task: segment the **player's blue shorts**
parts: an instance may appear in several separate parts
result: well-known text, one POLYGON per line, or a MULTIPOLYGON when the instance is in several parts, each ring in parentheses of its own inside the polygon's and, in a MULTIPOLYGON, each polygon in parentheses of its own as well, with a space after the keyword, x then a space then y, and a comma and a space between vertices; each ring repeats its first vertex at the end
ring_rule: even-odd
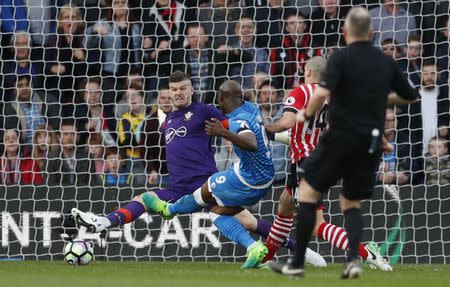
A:
POLYGON ((219 206, 235 207, 240 206, 244 207, 253 205, 259 202, 272 188, 271 186, 261 189, 255 189, 247 186, 240 181, 232 169, 229 170, 218 172, 212 175, 208 180, 209 189, 219 206))

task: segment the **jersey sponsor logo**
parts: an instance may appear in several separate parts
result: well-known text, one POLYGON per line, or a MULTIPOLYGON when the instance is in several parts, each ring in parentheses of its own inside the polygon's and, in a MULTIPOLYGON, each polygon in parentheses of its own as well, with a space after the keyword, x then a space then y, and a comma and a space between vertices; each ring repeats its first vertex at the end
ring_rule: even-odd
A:
POLYGON ((295 102, 295 97, 288 97, 285 103, 285 105, 293 105, 295 102))
POLYGON ((185 137, 187 133, 187 130, 185 126, 182 126, 177 129, 171 128, 168 129, 165 134, 165 138, 166 144, 170 143, 173 139, 176 136, 181 137, 185 137))
POLYGON ((194 114, 190 111, 188 112, 184 115, 184 120, 187 121, 191 120, 193 115, 194 114))

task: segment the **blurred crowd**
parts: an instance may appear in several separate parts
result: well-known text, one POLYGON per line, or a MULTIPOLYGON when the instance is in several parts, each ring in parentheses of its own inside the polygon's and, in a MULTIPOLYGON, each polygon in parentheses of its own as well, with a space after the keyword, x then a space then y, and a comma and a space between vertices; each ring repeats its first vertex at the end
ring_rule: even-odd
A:
MULTIPOLYGON (((450 112, 449 83, 450 34, 449 1, 351 0, 127 0, 0 0, 0 140, 0 185, 7 185, 91 186, 122 187, 164 186, 170 183, 165 157, 164 138, 158 131, 166 116, 172 109, 169 95, 168 76, 175 70, 186 71, 191 77, 195 101, 214 104, 218 87, 226 79, 236 80, 243 86, 245 99, 259 104, 264 117, 272 123, 282 116, 284 99, 295 86, 302 84, 305 61, 316 55, 327 57, 345 46, 342 34, 343 20, 351 6, 363 5, 373 17, 373 44, 396 60, 422 98, 408 106, 388 108, 386 112, 385 136, 394 146, 393 152, 383 155, 376 178, 379 184, 443 184, 450 183, 450 160, 448 150, 450 112)), ((272 148, 276 169, 276 184, 284 184, 289 161, 288 146, 273 142, 272 148)), ((220 170, 227 169, 236 159, 229 141, 216 139, 216 160, 220 170)))

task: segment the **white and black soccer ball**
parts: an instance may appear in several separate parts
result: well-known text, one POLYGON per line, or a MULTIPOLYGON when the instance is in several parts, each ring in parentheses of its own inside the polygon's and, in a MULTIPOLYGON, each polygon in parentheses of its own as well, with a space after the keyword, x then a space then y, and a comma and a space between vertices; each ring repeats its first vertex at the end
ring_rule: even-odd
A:
POLYGON ((94 260, 93 247, 91 243, 83 240, 74 240, 68 243, 67 243, 64 249, 64 258, 66 262, 72 265, 82 266, 83 265, 87 265, 94 260))

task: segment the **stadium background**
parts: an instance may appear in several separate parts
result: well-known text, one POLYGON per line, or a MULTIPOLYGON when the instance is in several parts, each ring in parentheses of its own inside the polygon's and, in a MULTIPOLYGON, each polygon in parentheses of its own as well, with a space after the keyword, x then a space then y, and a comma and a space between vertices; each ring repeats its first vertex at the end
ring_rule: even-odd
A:
MULTIPOLYGON (((327 56, 343 45, 340 29, 346 11, 353 5, 365 5, 373 11, 375 21, 391 18, 378 10, 378 1, 323 1, 336 8, 334 18, 323 12, 319 2, 311 0, 285 1, 284 8, 270 9, 266 1, 184 1, 184 18, 179 29, 173 28, 169 37, 157 26, 160 16, 175 28, 177 2, 168 1, 173 9, 153 9, 154 1, 88 1, 2 0, 0 13, 1 27, 1 117, 2 162, 0 166, 1 258, 61 259, 64 242, 60 235, 74 230, 66 216, 73 206, 101 214, 107 213, 144 190, 143 186, 154 188, 167 182, 166 175, 149 184, 148 174, 164 174, 164 159, 159 141, 150 150, 145 142, 128 142, 121 137, 120 121, 129 108, 129 87, 144 94, 146 120, 159 119, 156 105, 159 88, 166 84, 169 72, 174 68, 188 69, 194 80, 197 100, 210 103, 214 101, 214 90, 223 79, 230 78, 240 80, 245 89, 245 97, 259 104, 271 121, 280 116, 280 105, 290 89, 302 81, 302 64, 313 55, 327 56), (42 145, 32 139, 36 130, 43 130, 50 135, 56 135, 66 119, 74 120, 77 128, 76 159, 87 163, 85 170, 73 171, 46 161, 62 159, 58 141, 51 140, 45 153, 34 152, 42 145), (89 146, 101 146, 111 154, 121 152, 124 181, 108 182, 108 174, 96 165, 104 157, 96 158, 89 146), (185 25, 196 22, 203 24, 209 39, 200 58, 204 65, 196 63, 185 44, 185 25), (254 44, 265 58, 258 57, 238 45, 234 28, 241 14, 255 20, 254 44), (131 28, 124 34, 109 35, 113 31, 95 31, 99 20, 106 26, 113 22, 111 6, 116 5, 115 10, 124 9, 124 3, 129 6, 131 28), (101 115, 95 116, 90 102, 85 103, 83 82, 100 76, 100 97, 101 115), (286 33, 284 15, 299 14, 298 25, 303 27, 300 47, 289 48, 289 37, 283 38, 286 33), (10 130, 19 130, 21 136, 19 160, 15 168, 11 167, 4 137, 10 130), (80 24, 70 45, 59 40, 70 34, 56 28, 68 22, 62 12, 71 3, 72 23, 80 24), (19 97, 15 87, 29 78, 32 83, 32 96, 25 101, 19 97), (251 78, 259 72, 263 86, 257 86, 251 78), (66 71, 54 72, 55 66, 63 65, 66 71), (79 49, 84 54, 80 58, 71 52, 79 49), (165 40, 173 40, 167 48, 165 40)), ((390 169, 380 173, 396 172, 405 174, 407 181, 381 179, 373 200, 364 203, 365 215, 365 240, 373 240, 381 244, 383 252, 395 263, 448 263, 450 259, 450 201, 448 155, 443 156, 437 169, 425 169, 428 155, 422 152, 423 138, 422 114, 415 104, 403 109, 397 109, 395 141, 398 153, 385 161, 391 163, 390 169), (437 175, 437 182, 430 181, 437 175)), ((244 259, 244 250, 219 236, 203 212, 163 224, 158 216, 147 217, 120 231, 116 229, 110 233, 105 245, 97 238, 96 258, 134 260, 140 259, 230 261, 244 259)), ((447 105, 447 110, 437 109, 445 128, 449 128, 448 91, 448 1, 385 1, 385 6, 394 5, 402 14, 391 24, 380 25, 382 40, 392 37, 397 41, 395 58, 410 78, 412 84, 419 88, 421 63, 431 59, 438 64, 439 87, 447 96, 439 100, 438 107, 447 105), (411 51, 418 48, 420 52, 414 56, 411 51)), ((273 192, 251 211, 271 221, 286 174, 287 149, 274 143, 274 156, 277 163, 277 180, 273 192)), ((342 218, 338 212, 337 197, 339 186, 330 192, 326 202, 326 213, 333 224, 341 224, 342 218)), ((314 247, 330 262, 343 261, 343 253, 322 242, 316 242, 314 247)), ((218 167, 225 168, 233 159, 224 143, 216 141, 218 167)), ((156 135, 156 130, 143 130, 144 135, 156 135)))

